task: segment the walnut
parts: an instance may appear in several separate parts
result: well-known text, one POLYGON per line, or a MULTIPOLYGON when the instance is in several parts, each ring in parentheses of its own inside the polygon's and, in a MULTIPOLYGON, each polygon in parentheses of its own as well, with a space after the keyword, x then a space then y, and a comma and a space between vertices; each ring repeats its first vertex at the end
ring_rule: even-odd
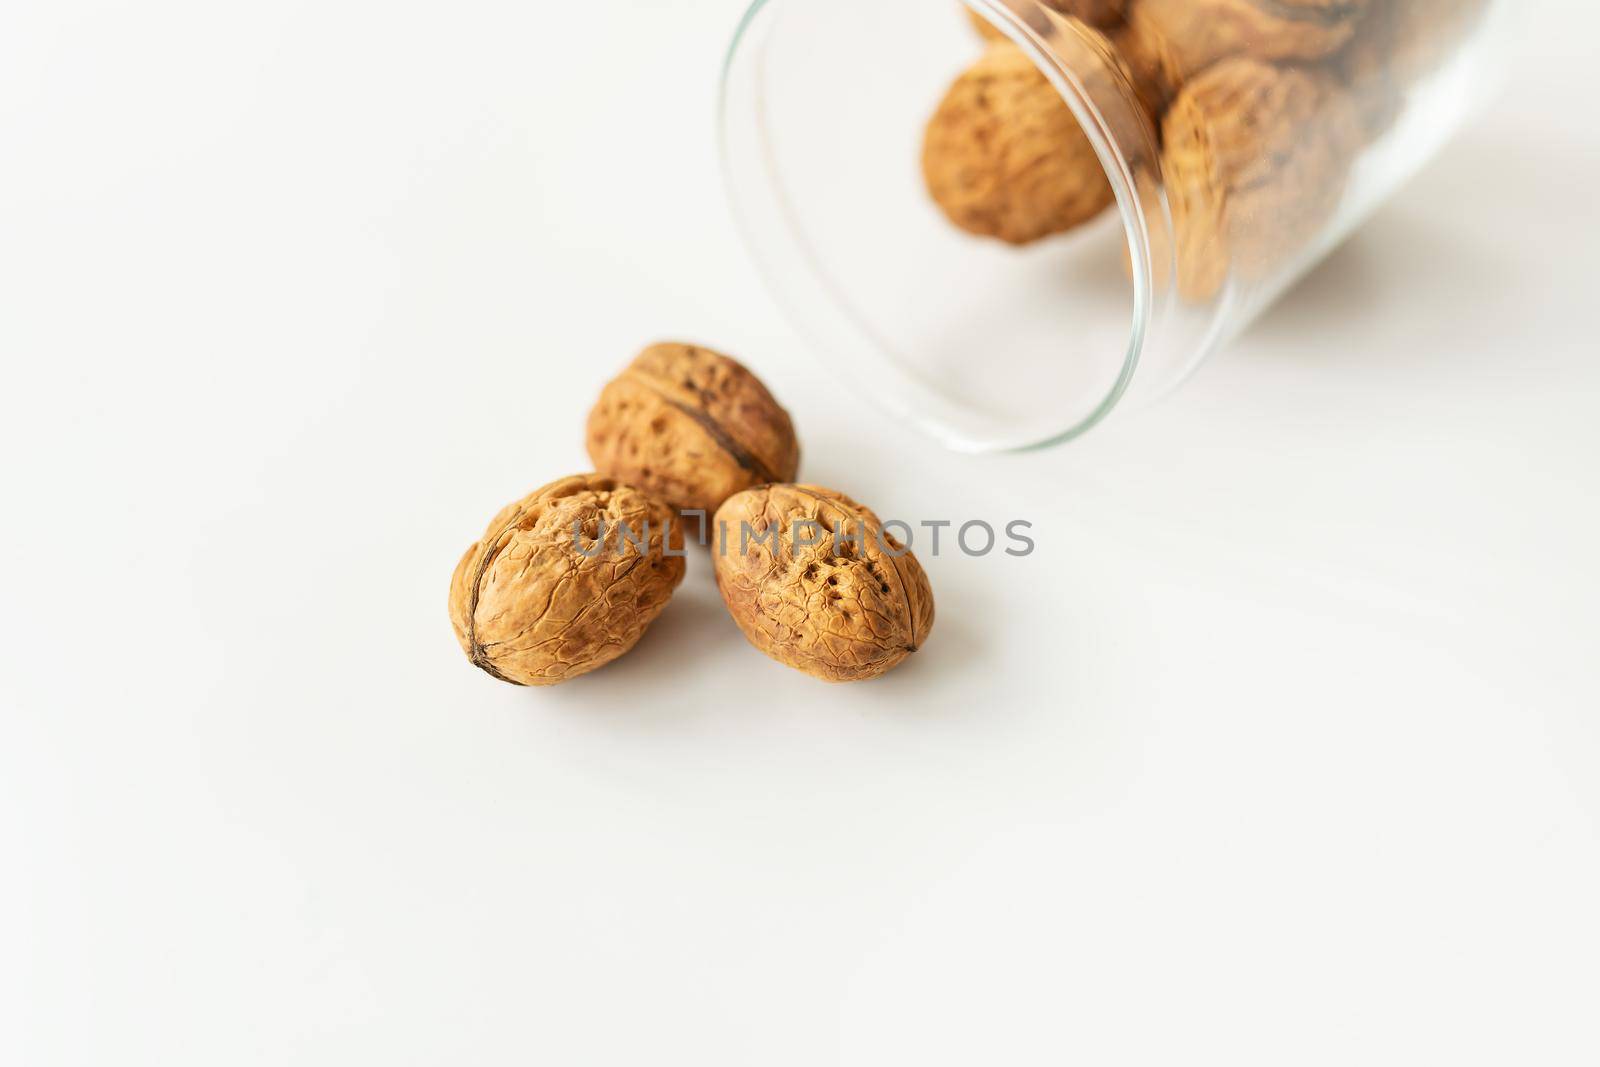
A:
MULTIPOLYGON (((1127 0, 1037 0, 1040 7, 1050 9, 1057 13, 1079 19, 1093 26, 1105 27, 1117 22, 1122 16, 1127 0)), ((964 8, 978 32, 987 39, 994 40, 1005 39, 1003 34, 991 23, 976 11, 969 8, 964 8)), ((1042 10, 1034 7, 1033 11, 1021 11, 1026 21, 1042 32, 1047 28, 1047 20, 1042 10)))
POLYGON ((1351 96, 1366 140, 1375 141, 1391 128, 1403 110, 1406 92, 1394 66, 1386 30, 1389 20, 1376 11, 1364 21, 1355 38, 1330 62, 1330 69, 1351 96))
POLYGON ((700 510, 709 516, 729 495, 756 484, 794 479, 799 464, 799 444, 790 417, 756 376, 733 359, 706 348, 665 342, 647 348, 604 389, 587 423, 587 450, 598 470, 620 481, 641 487, 680 510, 700 510))
POLYGON ((979 35, 988 41, 999 41, 1008 39, 999 29, 985 17, 974 10, 962 7, 964 12, 979 35))
POLYGON ((1336 211, 1360 135, 1349 99, 1329 77, 1307 70, 1277 67, 1250 59, 1235 59, 1217 65, 1186 85, 1163 118, 1164 168, 1176 235, 1180 295, 1193 302, 1214 298, 1232 269, 1248 280, 1259 280, 1312 240, 1336 211))
POLYGON ((1189 79, 1222 59, 1240 57, 1270 60, 1317 60, 1334 54, 1351 39, 1369 0, 1130 0, 1126 27, 1116 38, 1134 72, 1144 80, 1159 85, 1169 99, 1189 79))
POLYGON ((837 492, 813 486, 775 485, 750 489, 729 499, 717 513, 716 579, 726 605, 752 645, 778 661, 831 683, 875 678, 899 664, 926 640, 935 618, 932 592, 923 569, 907 548, 886 531, 874 512, 837 492))
POLYGON ((1397 79, 1404 84, 1415 82, 1445 64, 1462 42, 1477 26, 1489 8, 1489 0, 1373 0, 1372 35, 1383 41, 1397 79))
POLYGON ((1090 142, 1062 97, 1032 61, 1011 42, 997 42, 953 84, 928 125, 923 148, 923 171, 930 194, 952 223, 965 231, 1019 245, 1071 229, 1095 217, 1113 202, 1113 193, 1090 142))
POLYGON ((1333 67, 1357 103, 1369 141, 1388 131, 1402 110, 1406 91, 1411 85, 1446 63, 1485 13, 1488 0, 1372 0, 1369 11, 1351 42, 1334 58, 1333 67))
POLYGON ((682 551, 683 538, 668 505, 601 475, 580 475, 559 480, 504 508, 462 558, 452 578, 448 608, 457 639, 473 664, 501 681, 528 686, 554 685, 597 669, 629 651, 666 604, 685 573, 685 559, 667 553, 682 551))

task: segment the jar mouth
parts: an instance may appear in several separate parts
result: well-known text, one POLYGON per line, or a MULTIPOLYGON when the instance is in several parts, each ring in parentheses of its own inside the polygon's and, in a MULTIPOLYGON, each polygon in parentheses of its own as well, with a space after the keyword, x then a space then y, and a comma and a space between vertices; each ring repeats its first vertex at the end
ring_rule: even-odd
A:
MULTIPOLYGON (((782 139, 816 118, 791 101, 808 90, 794 82, 817 76, 786 53, 832 38, 816 29, 830 0, 799 5, 783 0, 757 0, 744 16, 723 66, 719 129, 725 177, 739 227, 769 288, 799 332, 883 408, 958 452, 1004 452, 1051 446, 1079 437, 1103 421, 1127 395, 1159 317, 1157 248, 1170 248, 1171 215, 1161 189, 1155 131, 1132 86, 1101 79, 1092 91, 1079 72, 1092 60, 1093 39, 1075 39, 1070 26, 1033 0, 961 0, 1024 52, 1070 108, 1110 187, 1124 256, 1118 294, 1104 300, 1127 309, 1125 319, 1091 305, 1097 325, 1093 353, 1079 351, 1081 323, 1022 269, 1037 270, 1041 278, 1069 260, 1034 250, 1015 252, 960 233, 932 237, 886 224, 875 249, 870 234, 850 233, 834 219, 850 196, 837 175, 809 165, 811 155, 828 147, 796 133, 797 148, 782 139), (919 311, 906 293, 874 294, 877 277, 900 270, 926 272, 935 246, 941 255, 969 257, 970 268, 939 262, 929 288, 955 301, 972 300, 948 336, 937 336, 940 326, 905 326, 919 311), (1018 392, 1034 391, 1022 407, 979 401, 986 362, 1018 392), (995 276, 992 313, 964 289, 963 270, 978 288, 995 276), (1035 288, 1044 312, 1034 324, 1017 291, 1035 288), (876 271, 853 262, 860 256, 877 257, 876 271), (1087 370, 1063 370, 1066 361, 1083 362, 1087 370), (1051 401, 1053 383, 1070 395, 1051 401), (924 358, 920 342, 943 359, 924 358)), ((876 172, 896 169, 900 160, 886 156, 857 169, 856 179, 875 187, 883 204, 918 195, 929 221, 933 211, 924 191, 889 185, 876 172)), ((887 94, 899 89, 873 72, 875 47, 856 50, 863 79, 887 94)), ((908 55, 917 45, 886 20, 884 45, 908 55)), ((917 112, 882 107, 885 129, 916 124, 917 112)), ((1117 235, 1103 220, 1097 224, 1100 260, 1117 235)), ((854 18, 831 27, 839 35, 857 29, 863 7, 852 3, 854 18)), ((870 145, 870 137, 845 135, 847 144, 870 145)), ((1094 292, 1110 291, 1104 274, 1098 274, 1094 292)), ((928 314, 949 313, 930 297, 928 314)), ((924 121, 938 95, 925 100, 924 121)), ((821 56, 811 67, 835 67, 821 56)))
MULTIPOLYGON (((1049 438, 1019 445, 1001 446, 1001 450, 1048 447, 1075 439, 1100 424, 1118 405, 1131 386, 1154 318, 1155 298, 1153 245, 1147 220, 1154 215, 1170 228, 1170 214, 1164 199, 1158 195, 1155 204, 1146 203, 1128 153, 1113 134, 1110 122, 1062 53, 1046 42, 1029 22, 1001 0, 962 0, 963 4, 996 27, 1034 62, 1067 104, 1090 143, 1110 185, 1127 242, 1132 291, 1132 310, 1128 343, 1119 375, 1105 397, 1086 417, 1049 438)), ((1125 87, 1129 104, 1137 97, 1132 85, 1125 87)))

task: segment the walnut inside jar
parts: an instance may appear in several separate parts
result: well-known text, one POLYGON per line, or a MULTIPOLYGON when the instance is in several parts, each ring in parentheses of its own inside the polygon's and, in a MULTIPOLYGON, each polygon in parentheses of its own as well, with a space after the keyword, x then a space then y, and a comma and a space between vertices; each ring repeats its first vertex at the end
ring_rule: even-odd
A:
POLYGON ((1406 95, 1411 86, 1450 61, 1485 14, 1489 0, 1370 0, 1369 10, 1349 44, 1330 63, 1356 102, 1369 140, 1375 139, 1388 131, 1403 108, 1406 95))
MULTIPOLYGON (((1042 32, 1049 28, 1045 10, 1079 19, 1090 25, 1103 28, 1120 21, 1125 9, 1126 0, 1038 0, 1042 8, 1025 3, 1021 9, 1026 21, 1042 32)), ((991 40, 1005 39, 1005 35, 977 11, 962 6, 977 30, 984 38, 991 40)), ((1019 8, 1011 7, 1014 12, 1019 8)))
POLYGON ((1020 246, 1072 229, 1094 218, 1114 201, 1113 192, 1090 141, 1059 92, 1021 49, 1006 40, 990 45, 984 55, 955 81, 927 125, 921 163, 928 192, 950 222, 966 232, 1020 246))
POLYGON ((1160 87, 1164 97, 1171 98, 1190 79, 1223 59, 1238 57, 1275 61, 1311 61, 1331 56, 1352 39, 1370 0, 1129 0, 1126 27, 1118 32, 1117 40, 1134 72, 1142 79, 1160 87))
POLYGON ((1331 76, 1313 70, 1280 67, 1244 58, 1217 64, 1184 86, 1163 120, 1164 165, 1176 239, 1180 295, 1199 303, 1214 298, 1232 272, 1247 280, 1260 280, 1306 246, 1331 219, 1342 195, 1351 162, 1362 137, 1349 99, 1331 76))

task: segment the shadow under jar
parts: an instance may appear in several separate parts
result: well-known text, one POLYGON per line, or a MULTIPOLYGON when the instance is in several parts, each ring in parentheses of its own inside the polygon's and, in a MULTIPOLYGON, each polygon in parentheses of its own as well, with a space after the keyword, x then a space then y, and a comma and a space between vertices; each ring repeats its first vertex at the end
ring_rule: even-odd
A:
POLYGON ((735 212, 763 275, 802 333, 832 360, 842 381, 959 451, 998 451, 1054 444, 1085 433, 1127 400, 1161 396, 1257 316, 1435 154, 1500 84, 1507 38, 1507 0, 761 0, 746 14, 727 61, 722 94, 722 149, 735 212))

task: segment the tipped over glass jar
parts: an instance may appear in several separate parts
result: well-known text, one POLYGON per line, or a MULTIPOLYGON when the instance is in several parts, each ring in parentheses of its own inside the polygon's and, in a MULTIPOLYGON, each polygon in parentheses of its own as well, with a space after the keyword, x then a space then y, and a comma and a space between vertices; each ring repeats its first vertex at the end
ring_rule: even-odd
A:
POLYGON ((724 163, 741 228, 778 301, 845 379, 903 418, 961 451, 995 451, 1048 445, 1082 435, 1130 398, 1161 396, 1247 325, 1423 165, 1491 95, 1505 67, 1506 0, 758 0, 745 17, 728 60, 721 104, 724 163))

